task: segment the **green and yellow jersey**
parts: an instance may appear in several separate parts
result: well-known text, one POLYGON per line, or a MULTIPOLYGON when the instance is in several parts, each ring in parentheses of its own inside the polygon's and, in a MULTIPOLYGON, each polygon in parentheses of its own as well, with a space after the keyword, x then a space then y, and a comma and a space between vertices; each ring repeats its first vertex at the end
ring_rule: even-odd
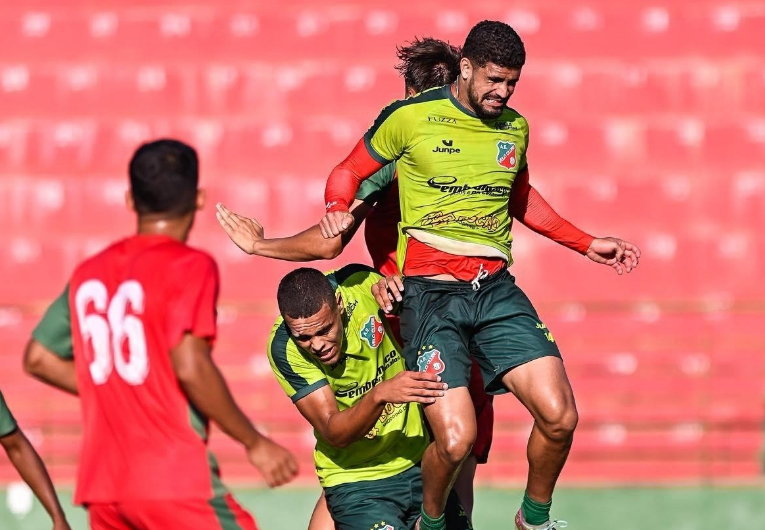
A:
MULTIPOLYGON (((399 183, 402 220, 399 226, 401 233, 411 235, 440 249, 445 241, 452 241, 447 251, 458 248, 460 254, 504 257, 511 263, 511 217, 508 211, 509 194, 516 176, 525 169, 529 132, 527 120, 513 109, 506 108, 497 119, 482 120, 459 103, 447 85, 425 91, 413 97, 395 102, 384 109, 364 137, 366 146, 372 157, 382 164, 395 160, 399 183)), ((399 239, 399 268, 403 265, 406 237, 399 239)))
MULTIPOLYGON (((279 383, 294 403, 316 390, 328 385, 334 393, 340 411, 353 407, 375 386, 405 370, 405 363, 387 325, 386 319, 371 293, 371 286, 381 278, 377 271, 362 265, 349 265, 326 275, 336 292, 341 294, 345 310, 343 356, 335 366, 326 366, 295 344, 282 318, 278 318, 271 333, 268 346, 269 361, 279 383)), ((330 487, 346 483, 387 478, 407 470, 420 461, 429 441, 423 423, 422 409, 416 404, 388 404, 366 437, 343 448, 332 447, 315 431, 317 440, 314 455, 317 474, 323 487, 330 487)))
POLYGON ((0 394, 0 437, 3 437, 12 433, 16 430, 18 426, 16 421, 7 405, 1 391, 0 394))

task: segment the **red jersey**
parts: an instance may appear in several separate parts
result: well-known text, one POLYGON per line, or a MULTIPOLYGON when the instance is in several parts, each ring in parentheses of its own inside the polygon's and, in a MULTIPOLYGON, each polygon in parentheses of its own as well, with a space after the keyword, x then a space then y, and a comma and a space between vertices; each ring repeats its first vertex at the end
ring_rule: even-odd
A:
POLYGON ((222 490, 217 474, 217 465, 207 449, 207 420, 190 405, 177 380, 171 363, 170 350, 179 343, 185 333, 214 340, 216 333, 216 303, 219 286, 217 266, 210 256, 167 236, 139 235, 118 242, 79 266, 71 278, 69 289, 72 337, 83 421, 83 441, 75 498, 76 504, 113 503, 142 500, 210 499, 222 490))

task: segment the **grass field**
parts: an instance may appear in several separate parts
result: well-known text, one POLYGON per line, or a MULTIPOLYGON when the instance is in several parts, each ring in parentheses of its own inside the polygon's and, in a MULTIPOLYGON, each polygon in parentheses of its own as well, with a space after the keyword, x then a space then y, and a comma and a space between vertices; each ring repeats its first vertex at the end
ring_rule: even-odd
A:
MULTIPOLYGON (((561 489, 556 495, 553 513, 555 517, 568 520, 571 530, 686 530, 765 529, 765 487, 677 487, 673 488, 593 488, 561 489)), ((261 530, 305 530, 318 490, 289 489, 276 491, 248 489, 236 491, 237 498, 257 516, 261 530)), ((509 530, 522 494, 520 490, 482 489, 477 492, 474 522, 476 530, 509 530)), ((31 512, 20 520, 9 511, 6 492, 0 493, 0 530, 43 530, 51 528, 46 515, 40 504, 35 504, 31 512)), ((67 507, 74 530, 86 530, 86 514, 82 509, 70 507, 71 495, 65 492, 61 498, 67 507)))

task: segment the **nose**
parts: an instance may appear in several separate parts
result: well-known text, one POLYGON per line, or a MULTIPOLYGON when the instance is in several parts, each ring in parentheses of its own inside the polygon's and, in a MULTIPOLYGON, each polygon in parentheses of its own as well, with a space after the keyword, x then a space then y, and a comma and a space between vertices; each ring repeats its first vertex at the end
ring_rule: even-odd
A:
POLYGON ((315 353, 319 353, 323 351, 325 346, 325 344, 324 340, 318 337, 315 337, 311 339, 310 346, 313 352, 315 353))
POLYGON ((508 98, 512 93, 512 87, 503 83, 499 87, 496 91, 497 96, 503 99, 508 98))

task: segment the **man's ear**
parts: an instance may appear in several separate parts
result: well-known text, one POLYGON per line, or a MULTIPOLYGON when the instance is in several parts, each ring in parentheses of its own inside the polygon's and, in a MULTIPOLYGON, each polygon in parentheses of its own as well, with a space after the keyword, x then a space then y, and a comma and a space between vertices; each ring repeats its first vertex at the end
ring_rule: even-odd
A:
POLYGON ((125 203, 128 210, 132 212, 135 212, 135 203, 132 195, 132 191, 128 189, 125 193, 125 203))
POLYGON ((469 59, 463 56, 460 61, 460 75, 463 80, 468 80, 472 73, 473 67, 469 59))
POLYGON ((206 200, 206 190, 202 189, 197 190, 196 203, 196 209, 198 210, 202 210, 205 204, 206 200))

